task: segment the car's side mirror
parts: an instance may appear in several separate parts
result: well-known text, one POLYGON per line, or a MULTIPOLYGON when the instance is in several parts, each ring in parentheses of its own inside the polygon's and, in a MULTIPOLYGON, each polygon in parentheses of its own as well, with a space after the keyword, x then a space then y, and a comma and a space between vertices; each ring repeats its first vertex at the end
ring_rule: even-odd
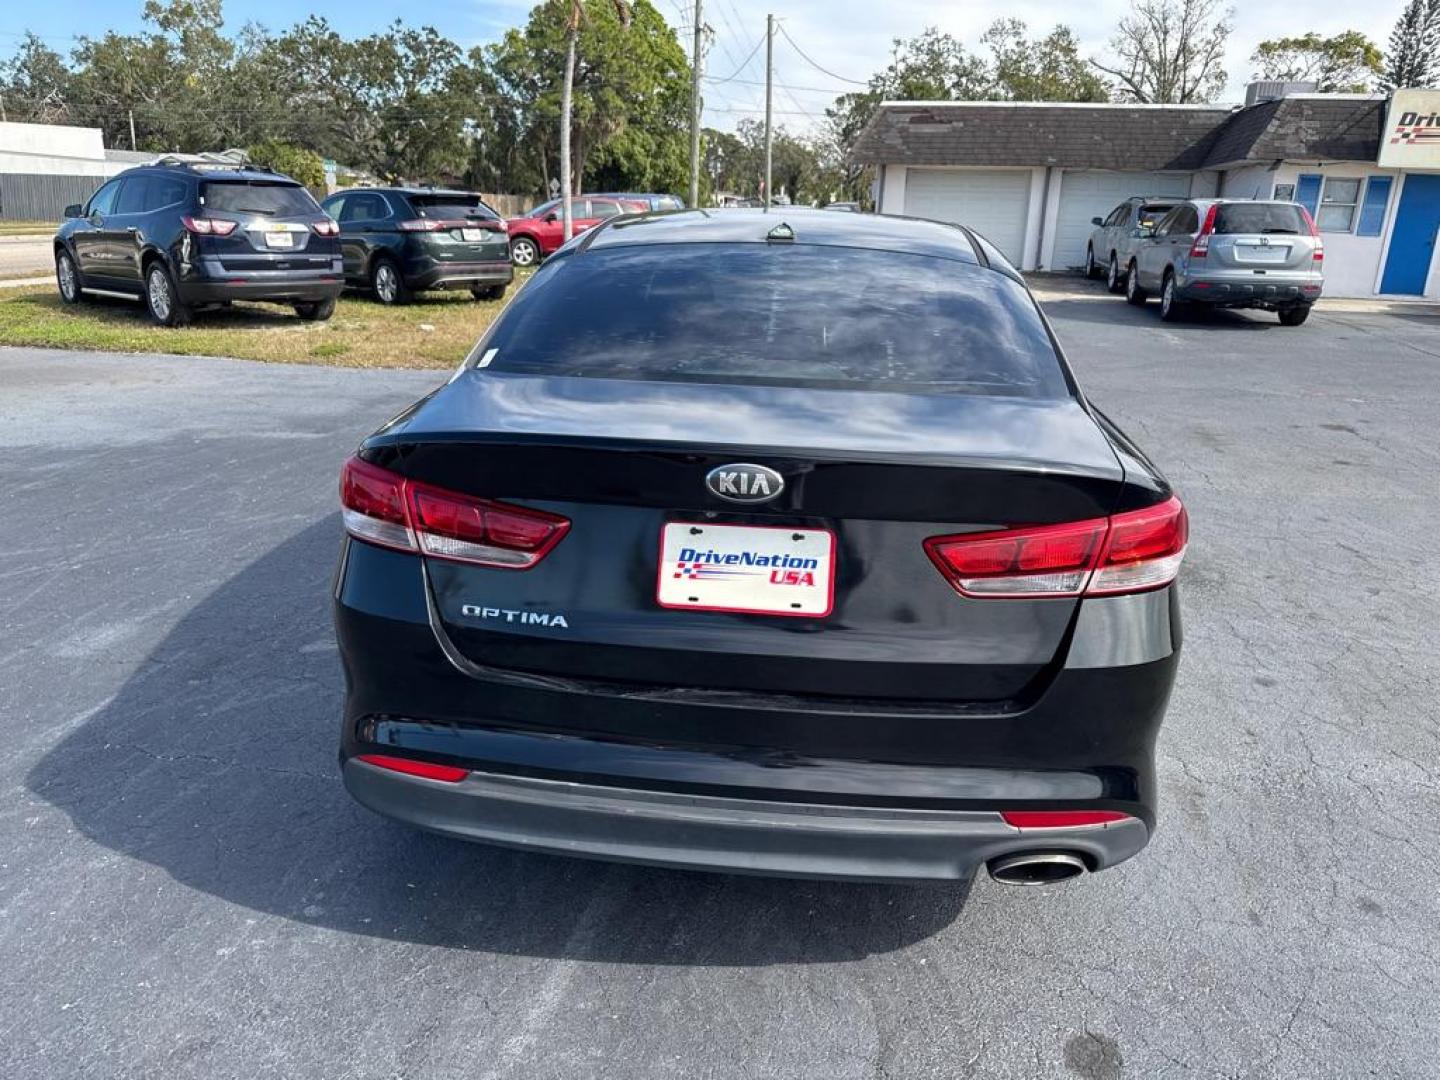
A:
POLYGON ((1094 216, 1091 220, 1092 225, 1097 226, 1102 226, 1104 222, 1102 218, 1098 216, 1094 216))
POLYGON ((64 218, 79 218, 83 216, 83 208, 82 204, 71 204, 65 207, 63 214, 64 218))
POLYGON ((558 213, 551 211, 544 219, 545 222, 552 223, 560 219, 558 213))

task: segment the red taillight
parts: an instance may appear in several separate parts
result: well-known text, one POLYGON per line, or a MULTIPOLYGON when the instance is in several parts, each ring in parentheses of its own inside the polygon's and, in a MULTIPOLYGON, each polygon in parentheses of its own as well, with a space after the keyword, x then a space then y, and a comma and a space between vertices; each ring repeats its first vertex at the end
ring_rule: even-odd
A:
POLYGON ((1195 258, 1206 258, 1208 254, 1208 249, 1210 238, 1213 233, 1219 208, 1219 204, 1212 204, 1208 209, 1199 233, 1196 238, 1190 251, 1190 257, 1195 258))
POLYGON ((1006 823, 1018 828, 1064 828, 1107 824, 1130 819, 1132 815, 1117 811, 1105 810, 1044 810, 1026 811, 1013 810, 1001 812, 1006 823))
POLYGON ((439 781, 454 783, 463 780, 468 774, 467 769, 381 754, 363 754, 358 756, 358 760, 387 770, 439 781))
POLYGON ((311 223, 311 228, 317 235, 326 236, 335 236, 339 234, 340 230, 337 222, 327 217, 323 220, 311 223))
POLYGON ((1324 259, 1324 245, 1316 223, 1307 208, 1302 205, 1298 208, 1310 234, 1314 241, 1314 247, 1312 257, 1313 264, 1322 264, 1324 259))
POLYGON ((430 232, 439 231, 451 227, 446 224, 434 219, 411 219, 399 222, 397 227, 402 231, 413 232, 430 232))
POLYGON ((199 235, 216 235, 225 236, 231 234, 236 228, 238 224, 234 221, 205 217, 195 217, 184 214, 181 219, 184 226, 189 232, 199 235))
POLYGON ((1188 517, 1178 497, 1152 507, 1079 522, 930 538, 923 545, 938 569, 962 595, 974 598, 1035 598, 1139 592, 1168 584, 1178 574, 1188 539, 1188 517))
POLYGON ((570 527, 569 520, 559 515, 461 494, 409 479, 352 457, 342 469, 341 496, 345 529, 356 538, 400 550, 420 552, 431 557, 504 568, 525 569, 535 565, 558 544, 570 527))
POLYGON ((989 597, 1078 594, 1092 570, 1108 523, 1101 518, 1076 523, 927 539, 925 549, 941 571, 963 595, 989 597))

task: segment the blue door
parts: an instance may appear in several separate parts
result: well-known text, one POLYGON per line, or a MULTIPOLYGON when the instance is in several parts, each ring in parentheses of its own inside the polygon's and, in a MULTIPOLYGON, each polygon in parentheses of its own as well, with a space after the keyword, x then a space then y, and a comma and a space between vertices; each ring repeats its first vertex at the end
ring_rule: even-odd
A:
POLYGON ((1440 175, 1412 174, 1405 177, 1381 287, 1381 293, 1422 295, 1440 227, 1440 175))

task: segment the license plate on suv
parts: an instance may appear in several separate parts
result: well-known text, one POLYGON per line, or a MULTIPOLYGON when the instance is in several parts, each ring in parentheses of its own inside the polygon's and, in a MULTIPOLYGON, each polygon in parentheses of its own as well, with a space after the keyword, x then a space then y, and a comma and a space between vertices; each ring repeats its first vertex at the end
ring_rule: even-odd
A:
POLYGON ((812 617, 826 617, 833 608, 835 556, 835 536, 829 530, 770 526, 739 526, 692 522, 670 522, 662 530, 656 602, 663 608, 812 617))
POLYGON ((271 248, 294 248, 294 241, 292 233, 287 230, 275 230, 265 232, 266 245, 271 248))
POLYGON ((484 241, 484 229, 466 227, 461 230, 462 239, 466 242, 478 243, 484 241))

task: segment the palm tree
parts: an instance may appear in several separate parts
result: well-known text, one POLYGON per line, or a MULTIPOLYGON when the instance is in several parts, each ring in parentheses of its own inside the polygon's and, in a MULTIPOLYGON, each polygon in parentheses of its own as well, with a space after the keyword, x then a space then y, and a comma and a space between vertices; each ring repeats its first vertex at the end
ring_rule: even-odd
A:
MULTIPOLYGON (((560 160, 563 238, 566 242, 573 236, 573 227, 571 206, 572 186, 570 138, 572 108, 572 97, 578 39, 582 22, 585 17, 585 0, 569 0, 569 13, 566 24, 567 49, 561 103, 560 160)), ((631 20, 631 7, 628 0, 611 0, 622 27, 628 27, 631 20)))

